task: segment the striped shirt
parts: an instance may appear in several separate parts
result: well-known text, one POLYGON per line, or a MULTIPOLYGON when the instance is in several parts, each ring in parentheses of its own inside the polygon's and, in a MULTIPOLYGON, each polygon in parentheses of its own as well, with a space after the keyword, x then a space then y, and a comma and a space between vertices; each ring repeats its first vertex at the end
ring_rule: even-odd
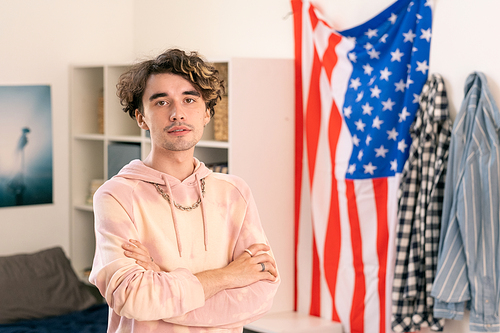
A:
POLYGON ((467 78, 465 88, 465 97, 453 128, 445 189, 437 274, 431 294, 435 298, 434 315, 439 318, 462 319, 466 302, 470 308, 470 331, 478 331, 499 332, 499 298, 498 281, 500 262, 499 249, 500 163, 500 146, 498 134, 500 122, 500 114, 489 90, 485 74, 475 71, 467 78))

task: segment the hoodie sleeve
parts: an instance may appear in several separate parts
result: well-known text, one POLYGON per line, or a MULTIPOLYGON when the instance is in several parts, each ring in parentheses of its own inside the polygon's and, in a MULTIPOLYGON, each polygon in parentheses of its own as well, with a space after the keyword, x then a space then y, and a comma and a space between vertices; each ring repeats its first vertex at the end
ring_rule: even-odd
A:
POLYGON ((138 233, 131 219, 132 213, 126 209, 132 209, 132 204, 122 201, 128 196, 120 196, 120 201, 115 198, 108 189, 112 189, 114 193, 122 193, 130 190, 119 184, 113 184, 99 188, 94 198, 94 205, 96 240, 96 251, 92 270, 89 281, 97 286, 109 305, 118 315, 139 320, 157 320, 161 318, 170 318, 183 315, 205 304, 203 287, 197 278, 186 269, 177 269, 170 272, 159 272, 147 271, 135 263, 135 260, 125 257, 122 245, 132 238, 138 239, 138 233))
MULTIPOLYGON (((254 321, 261 317, 271 308, 274 297, 281 281, 278 272, 278 278, 275 282, 265 281, 260 281, 248 286, 242 288, 228 289, 218 293, 206 301, 205 305, 184 315, 165 320, 172 323, 189 326, 206 326, 222 328, 233 328, 240 327, 246 324, 254 321)), ((233 252, 233 260, 244 252, 245 249, 256 243, 262 243, 269 244, 262 227, 256 205, 249 189, 244 182, 238 186, 247 203, 246 212, 240 233, 233 252)), ((271 249, 270 254, 274 257, 271 249)))

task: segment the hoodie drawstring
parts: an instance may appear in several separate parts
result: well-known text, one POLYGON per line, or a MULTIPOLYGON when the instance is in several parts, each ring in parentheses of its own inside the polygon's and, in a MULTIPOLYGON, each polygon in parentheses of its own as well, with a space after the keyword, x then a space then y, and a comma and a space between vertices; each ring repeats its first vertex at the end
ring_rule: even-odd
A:
POLYGON ((208 249, 208 234, 206 218, 206 214, 204 202, 204 198, 201 187, 201 183, 198 174, 195 174, 195 176, 199 197, 201 198, 201 202, 200 204, 202 212, 202 216, 204 233, 204 241, 205 251, 209 250, 208 249))
POLYGON ((180 258, 181 256, 182 258, 182 245, 179 232, 174 203, 172 192, 170 185, 167 179, 165 177, 164 179, 167 189, 167 193, 170 199, 169 201, 168 201, 170 205, 173 223, 173 225, 175 232, 177 243, 180 258))

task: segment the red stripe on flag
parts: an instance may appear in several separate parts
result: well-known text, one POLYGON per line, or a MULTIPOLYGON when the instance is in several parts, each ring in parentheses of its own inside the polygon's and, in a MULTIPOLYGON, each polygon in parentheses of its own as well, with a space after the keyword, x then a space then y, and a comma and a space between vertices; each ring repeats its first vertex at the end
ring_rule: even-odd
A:
MULTIPOLYGON (((332 178, 330 205, 330 209, 324 249, 324 262, 325 278, 333 301, 332 308, 332 320, 336 321, 340 321, 335 302, 336 297, 336 288, 341 246, 341 232, 340 217, 339 196, 337 182, 334 174, 332 178)), ((342 123, 342 118, 334 101, 331 108, 329 124, 329 134, 330 152, 332 168, 332 173, 335 169, 336 165, 337 149, 342 123)))
POLYGON ((350 317, 350 321, 351 333, 360 333, 364 332, 364 323, 365 301, 366 289, 362 248, 362 241, 360 223, 358 214, 358 210, 355 191, 354 181, 350 180, 346 180, 346 193, 349 219, 351 230, 351 241, 353 254, 354 281, 354 289, 350 317))
MULTIPOLYGON (((317 53, 315 49, 311 77, 306 109, 305 122, 306 134, 305 132, 308 159, 309 177, 310 188, 313 188, 314 177, 321 122, 321 109, 320 86, 320 82, 321 64, 317 53)), ((311 314, 319 316, 319 310, 321 305, 320 302, 320 275, 321 275, 319 259, 317 251, 316 243, 314 243, 314 250, 312 274, 312 287, 314 291, 311 296, 311 314)), ((313 227, 314 225, 314 217, 311 217, 313 227)))
POLYGON ((310 307, 309 314, 320 317, 321 315, 321 282, 320 278, 321 274, 320 269, 320 263, 317 248, 316 238, 313 231, 313 250, 312 248, 313 256, 312 274, 311 297, 311 302, 310 307))
POLYGON ((380 328, 379 332, 386 332, 386 324, 386 285, 387 263, 389 240, 388 215, 388 182, 387 178, 379 178, 377 179, 372 179, 375 196, 375 200, 377 212, 377 253, 379 261, 378 284, 380 320, 380 328))
POLYGON ((317 24, 318 24, 319 20, 314 10, 314 7, 312 6, 309 7, 309 12, 310 20, 312 27, 313 32, 314 30, 315 29, 317 24))
POLYGON ((321 104, 320 83, 321 65, 319 57, 315 48, 314 53, 314 58, 312 67, 309 91, 307 97, 307 101, 305 119, 306 140, 309 172, 309 180, 311 188, 313 184, 316 160, 319 138, 321 122, 321 104))
POLYGON ((302 186, 301 188, 303 170, 302 166, 303 154, 303 102, 302 79, 302 68, 301 63, 302 55, 302 1, 292 1, 292 7, 294 15, 295 60, 295 208, 294 225, 295 229, 294 250, 294 258, 295 262, 294 269, 294 310, 298 310, 298 245, 299 235, 300 213, 302 186))
POLYGON ((331 77, 335 66, 337 64, 338 58, 337 54, 335 50, 336 47, 340 42, 342 38, 340 35, 332 33, 329 38, 329 43, 327 48, 323 56, 323 64, 329 81, 331 81, 331 77))

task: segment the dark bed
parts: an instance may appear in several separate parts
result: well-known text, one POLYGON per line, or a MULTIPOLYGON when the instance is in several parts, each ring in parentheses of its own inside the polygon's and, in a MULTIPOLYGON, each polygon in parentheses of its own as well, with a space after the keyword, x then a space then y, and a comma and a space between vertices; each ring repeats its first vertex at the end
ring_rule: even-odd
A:
POLYGON ((102 300, 96 289, 80 281, 73 270, 69 261, 60 246, 30 254, 22 254, 0 257, 0 333, 52 332, 57 333, 105 333, 107 329, 108 306, 102 300))
POLYGON ((105 333, 107 329, 107 322, 108 306, 105 304, 99 304, 82 311, 77 311, 64 315, 48 317, 43 319, 29 320, 24 320, 9 324, 0 324, 0 333, 33 333, 37 332, 46 333, 105 333))

